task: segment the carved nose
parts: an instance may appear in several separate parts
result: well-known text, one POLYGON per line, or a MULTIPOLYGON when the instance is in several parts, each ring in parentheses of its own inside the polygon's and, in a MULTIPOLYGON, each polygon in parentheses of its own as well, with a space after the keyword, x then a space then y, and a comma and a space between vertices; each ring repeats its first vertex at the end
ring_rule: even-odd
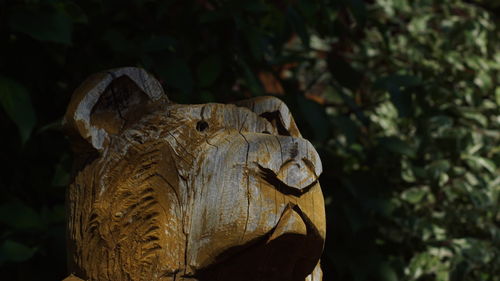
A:
POLYGON ((308 187, 314 185, 322 171, 322 165, 318 155, 311 143, 304 139, 291 137, 281 137, 274 138, 274 142, 278 142, 275 147, 279 147, 279 152, 272 155, 270 161, 261 161, 258 163, 264 178, 283 192, 299 195, 307 191, 308 187))
POLYGON ((305 189, 316 181, 318 177, 315 173, 313 164, 307 159, 305 158, 300 160, 290 159, 283 164, 277 174, 277 178, 282 182, 288 186, 300 190, 305 189))

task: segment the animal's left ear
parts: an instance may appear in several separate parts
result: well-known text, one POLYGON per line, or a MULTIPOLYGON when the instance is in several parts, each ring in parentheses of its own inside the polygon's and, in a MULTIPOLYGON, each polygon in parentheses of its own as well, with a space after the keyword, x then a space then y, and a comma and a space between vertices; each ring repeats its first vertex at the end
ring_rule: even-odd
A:
POLYGON ((237 102, 235 104, 239 106, 247 107, 258 115, 268 120, 276 129, 279 135, 284 135, 296 137, 302 137, 298 129, 296 124, 290 111, 284 102, 279 99, 275 97, 269 96, 262 97, 258 97, 237 102))
POLYGON ((142 68, 126 67, 101 72, 90 77, 75 91, 70 102, 64 118, 64 123, 73 142, 81 143, 81 139, 97 151, 102 151, 109 143, 111 135, 116 135, 143 117, 147 113, 164 104, 169 102, 159 82, 142 68))

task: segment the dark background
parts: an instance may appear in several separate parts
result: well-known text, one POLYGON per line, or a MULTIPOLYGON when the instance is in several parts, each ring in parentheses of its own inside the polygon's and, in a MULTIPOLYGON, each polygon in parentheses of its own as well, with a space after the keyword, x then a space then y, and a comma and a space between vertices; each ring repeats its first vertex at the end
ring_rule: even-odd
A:
POLYGON ((0 159, 3 167, 0 171, 0 280, 60 280, 65 277, 64 199, 72 158, 60 124, 72 91, 90 74, 106 69, 125 66, 141 66, 160 79, 171 100, 181 103, 228 102, 258 95, 276 95, 289 105, 303 134, 315 145, 323 160, 324 171, 321 180, 327 207, 328 237, 322 261, 326 280, 358 281, 371 280, 500 280, 500 175, 500 85, 499 4, 497 0, 486 1, 432 0, 245 1, 207 0, 125 1, 1 0, 0 5, 0 159))

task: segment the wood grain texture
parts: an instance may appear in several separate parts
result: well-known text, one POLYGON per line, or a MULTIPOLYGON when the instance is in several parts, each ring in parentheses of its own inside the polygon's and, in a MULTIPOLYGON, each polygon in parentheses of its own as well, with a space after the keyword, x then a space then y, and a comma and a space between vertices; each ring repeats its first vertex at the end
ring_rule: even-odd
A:
POLYGON ((97 74, 88 79, 76 90, 65 116, 65 124, 75 152, 75 175, 67 196, 68 220, 68 268, 73 275, 65 280, 94 280, 105 281, 128 280, 194 280, 219 281, 230 280, 319 281, 322 277, 319 261, 325 238, 325 214, 323 198, 318 178, 322 171, 321 161, 313 146, 302 137, 286 105, 275 97, 261 97, 230 104, 181 105, 170 102, 156 80, 142 69, 122 68, 97 74))

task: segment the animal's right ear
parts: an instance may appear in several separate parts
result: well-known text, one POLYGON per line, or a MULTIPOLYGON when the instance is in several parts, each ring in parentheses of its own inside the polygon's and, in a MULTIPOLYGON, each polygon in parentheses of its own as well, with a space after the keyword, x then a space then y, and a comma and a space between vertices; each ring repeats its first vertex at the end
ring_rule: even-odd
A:
POLYGON ((64 124, 70 136, 74 142, 81 142, 88 143, 95 150, 102 151, 110 141, 110 136, 118 134, 156 108, 168 103, 168 99, 158 81, 143 69, 131 67, 126 67, 105 71, 91 76, 74 92, 64 118, 64 124))
POLYGON ((285 103, 279 99, 275 97, 269 96, 262 96, 240 101, 235 103, 236 105, 248 108, 255 113, 261 117, 266 119, 276 128, 277 132, 281 135, 291 136, 300 138, 302 137, 299 131, 292 115, 289 109, 285 103))

